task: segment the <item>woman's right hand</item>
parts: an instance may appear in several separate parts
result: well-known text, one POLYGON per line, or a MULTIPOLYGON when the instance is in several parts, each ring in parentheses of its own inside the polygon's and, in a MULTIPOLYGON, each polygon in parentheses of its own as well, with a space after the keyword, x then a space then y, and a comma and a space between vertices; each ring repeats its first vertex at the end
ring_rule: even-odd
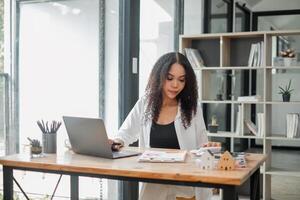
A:
POLYGON ((118 151, 124 146, 124 142, 120 139, 119 139, 115 138, 117 139, 108 139, 108 141, 111 146, 112 151, 118 151))

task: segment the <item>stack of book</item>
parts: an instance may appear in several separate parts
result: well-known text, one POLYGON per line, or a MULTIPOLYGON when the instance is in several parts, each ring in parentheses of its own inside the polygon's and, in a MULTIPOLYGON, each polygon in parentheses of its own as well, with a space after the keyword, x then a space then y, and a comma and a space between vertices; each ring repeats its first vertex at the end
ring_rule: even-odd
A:
POLYGON ((263 53, 264 43, 262 40, 261 42, 255 43, 252 44, 251 47, 248 60, 248 65, 249 67, 254 66, 262 66, 263 64, 263 55, 264 57, 263 53))
POLYGON ((185 48, 185 53, 187 58, 194 69, 198 69, 202 67, 205 67, 204 62, 198 50, 197 49, 189 48, 185 48))
POLYGON ((297 113, 289 113, 286 115, 287 127, 287 138, 295 138, 300 136, 298 132, 298 128, 299 114, 297 113))

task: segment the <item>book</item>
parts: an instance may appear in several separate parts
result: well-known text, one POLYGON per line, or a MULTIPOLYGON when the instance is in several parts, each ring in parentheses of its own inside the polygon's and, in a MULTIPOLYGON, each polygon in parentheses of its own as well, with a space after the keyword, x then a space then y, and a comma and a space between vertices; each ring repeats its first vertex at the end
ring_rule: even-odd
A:
POLYGON ((260 42, 251 44, 251 46, 248 59, 248 65, 249 67, 254 66, 262 66, 263 62, 263 58, 264 54, 263 52, 264 48, 264 42, 262 41, 260 42))
POLYGON ((261 55, 260 49, 261 51, 260 43, 256 43, 256 53, 257 57, 256 61, 255 66, 259 66, 260 65, 261 55))
POLYGON ((299 114, 297 113, 288 113, 286 116, 287 129, 286 133, 287 131, 287 138, 294 138, 299 137, 298 130, 299 114))
POLYGON ((190 48, 186 48, 184 49, 185 53, 185 54, 192 67, 192 68, 197 69, 198 68, 192 56, 192 54, 190 48))
POLYGON ((160 151, 146 150, 138 159, 139 162, 184 162, 186 157, 187 151, 178 151, 174 152, 160 151))
POLYGON ((264 113, 257 113, 257 123, 258 129, 257 127, 258 131, 257 135, 258 137, 262 137, 264 136, 265 128, 264 117, 264 113))
POLYGON ((264 43, 262 40, 260 43, 260 55, 261 53, 260 60, 260 64, 258 65, 263 66, 264 62, 263 63, 264 59, 264 43))
POLYGON ((243 127, 242 126, 242 106, 240 105, 238 105, 238 108, 236 122, 236 127, 235 134, 241 136, 243 131, 242 132, 243 127))
POLYGON ((245 120, 244 122, 247 127, 251 133, 253 133, 255 135, 259 134, 258 133, 258 129, 256 125, 250 120, 245 120))
POLYGON ((255 44, 251 44, 251 45, 248 61, 248 66, 250 66, 248 67, 253 66, 253 60, 255 52, 255 44))
POLYGON ((187 58, 194 69, 198 69, 202 67, 205 67, 204 62, 198 50, 197 49, 189 48, 185 48, 185 53, 187 58))
POLYGON ((192 56, 198 68, 205 67, 204 62, 202 57, 197 49, 191 49, 192 56))

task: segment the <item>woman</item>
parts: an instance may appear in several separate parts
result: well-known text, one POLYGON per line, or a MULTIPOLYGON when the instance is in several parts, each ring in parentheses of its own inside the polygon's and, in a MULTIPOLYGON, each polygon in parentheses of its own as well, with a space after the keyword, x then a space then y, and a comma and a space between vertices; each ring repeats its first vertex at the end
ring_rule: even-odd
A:
MULTIPOLYGON (((155 64, 150 75, 145 94, 142 98, 140 98, 123 123, 115 139, 109 142, 116 144, 113 148, 118 149, 122 146, 130 144, 138 140, 140 147, 171 148, 188 150, 200 148, 203 144, 207 143, 207 136, 205 132, 206 128, 203 119, 201 107, 197 104, 198 96, 196 76, 190 64, 185 56, 177 52, 172 52, 161 56, 155 64)), ((190 187, 177 186, 154 184, 144 184, 139 198, 143 200, 153 199, 153 193, 156 200, 175 199, 176 195, 185 197, 196 196, 196 200, 206 200, 210 194, 210 190, 190 187)))

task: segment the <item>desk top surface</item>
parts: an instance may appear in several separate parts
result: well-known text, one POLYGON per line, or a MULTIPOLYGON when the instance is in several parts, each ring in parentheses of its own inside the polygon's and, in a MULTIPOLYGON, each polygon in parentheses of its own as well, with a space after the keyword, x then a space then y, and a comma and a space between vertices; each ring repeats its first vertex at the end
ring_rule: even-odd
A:
MULTIPOLYGON (((262 164, 266 159, 266 155, 260 154, 246 154, 247 167, 233 170, 231 171, 215 170, 202 170, 196 166, 195 161, 196 157, 188 153, 185 163, 152 163, 138 162, 138 156, 116 159, 108 159, 84 155, 76 154, 71 151, 66 151, 65 153, 56 155, 57 154, 46 154, 42 157, 36 158, 31 158, 23 154, 17 154, 8 156, 0 157, 0 164, 7 166, 19 168, 27 168, 70 172, 101 175, 117 176, 133 178, 151 179, 177 181, 194 182, 199 182, 230 185, 240 185, 246 181, 262 164)), ((138 148, 130 147, 129 150, 144 151, 138 148)))

